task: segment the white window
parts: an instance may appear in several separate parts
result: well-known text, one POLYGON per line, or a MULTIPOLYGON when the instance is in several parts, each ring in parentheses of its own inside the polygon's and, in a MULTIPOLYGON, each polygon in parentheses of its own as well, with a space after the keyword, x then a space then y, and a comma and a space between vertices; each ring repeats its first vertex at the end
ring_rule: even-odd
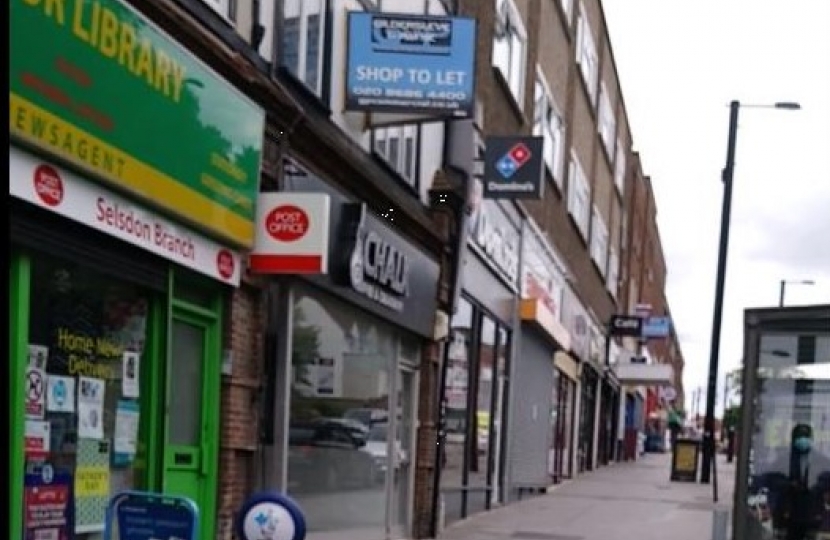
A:
POLYGON ((231 5, 231 0, 202 0, 203 3, 209 7, 224 19, 229 22, 232 19, 230 11, 231 5))
POLYGON ((568 210, 575 222, 584 239, 588 240, 588 230, 590 218, 590 188, 583 169, 575 153, 572 153, 569 169, 568 202, 568 210))
POLYGON ((614 182, 617 189, 621 195, 624 193, 624 187, 626 167, 626 150, 623 146, 622 139, 618 138, 616 142, 615 171, 614 169, 614 182))
POLYGON ((565 132, 562 117, 559 113, 542 73, 541 69, 537 69, 537 75, 534 94, 534 113, 533 134, 544 138, 543 151, 544 160, 547 168, 557 185, 562 189, 563 185, 564 143, 565 132))
POLYGON ((573 14, 573 6, 574 0, 561 0, 561 5, 569 28, 572 20, 573 14))
POLYGON ((527 35, 520 14, 512 0, 496 0, 496 13, 495 30, 492 55, 492 64, 499 70, 506 81, 512 94, 520 108, 523 106, 524 86, 526 71, 526 47, 527 35))
POLYGON ((417 125, 405 125, 392 127, 378 128, 373 130, 374 146, 374 151, 411 186, 417 187, 417 147, 419 131, 417 125))
POLYGON ((594 205, 592 213, 591 238, 589 243, 591 256, 604 277, 607 273, 608 241, 609 235, 607 226, 603 220, 598 208, 594 205))
POLYGON ((325 0, 284 0, 284 8, 282 50, 282 64, 293 75, 302 82, 318 96, 322 96, 322 85, 325 14, 323 10, 325 0))
POLYGON ((590 24, 584 9, 584 6, 580 5, 577 27, 576 60, 579 65, 581 73, 591 99, 592 104, 595 103, 597 97, 598 75, 598 56, 595 41, 591 31, 590 24))
POLYGON ((613 159, 615 147, 616 122, 614 113, 605 83, 600 83, 599 108, 598 131, 605 147, 608 157, 613 159))
POLYGON ((619 264, 620 266, 619 258, 615 250, 612 247, 609 252, 608 263, 608 269, 606 283, 607 288, 614 298, 617 298, 619 277, 619 264))

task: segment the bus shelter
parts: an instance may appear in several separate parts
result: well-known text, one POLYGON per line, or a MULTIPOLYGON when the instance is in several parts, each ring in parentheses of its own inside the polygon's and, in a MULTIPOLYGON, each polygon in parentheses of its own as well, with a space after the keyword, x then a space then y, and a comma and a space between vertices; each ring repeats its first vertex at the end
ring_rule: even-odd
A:
POLYGON ((744 366, 742 380, 742 400, 738 440, 739 448, 733 518, 733 540, 830 540, 830 304, 781 308, 749 309, 744 312, 744 366))

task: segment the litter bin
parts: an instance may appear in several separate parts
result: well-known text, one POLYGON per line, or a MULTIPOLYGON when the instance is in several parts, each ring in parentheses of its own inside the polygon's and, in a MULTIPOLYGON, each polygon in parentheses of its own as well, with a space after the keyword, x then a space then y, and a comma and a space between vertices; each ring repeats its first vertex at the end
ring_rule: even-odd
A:
POLYGON ((701 444, 699 440, 687 438, 678 438, 672 450, 672 463, 670 480, 680 482, 697 482, 701 444))

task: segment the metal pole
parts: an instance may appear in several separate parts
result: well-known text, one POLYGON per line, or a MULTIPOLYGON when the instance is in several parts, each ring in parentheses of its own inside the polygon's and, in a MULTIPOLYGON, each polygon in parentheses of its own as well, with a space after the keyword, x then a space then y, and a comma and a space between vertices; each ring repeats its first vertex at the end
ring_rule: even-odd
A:
POLYGON ((735 153, 738 117, 740 102, 734 99, 730 104, 730 114, 726 163, 722 175, 724 188, 716 284, 716 288, 710 349, 710 359, 706 400, 706 410, 704 424, 704 438, 703 459, 701 475, 701 483, 709 483, 715 451, 714 428, 714 420, 718 373, 720 340, 721 334, 723 304, 729 234, 735 153))
POLYGON ((779 307, 783 307, 784 305, 785 291, 786 287, 786 283, 785 279, 780 281, 779 302, 779 307))

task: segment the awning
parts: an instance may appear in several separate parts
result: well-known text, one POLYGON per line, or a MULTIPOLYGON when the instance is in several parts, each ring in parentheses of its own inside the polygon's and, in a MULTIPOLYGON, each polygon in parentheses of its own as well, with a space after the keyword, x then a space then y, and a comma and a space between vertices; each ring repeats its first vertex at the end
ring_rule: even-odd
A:
POLYGON ((661 386, 668 386, 674 384, 674 375, 673 366, 666 364, 649 364, 627 363, 619 363, 613 366, 613 370, 620 382, 626 385, 661 386))
POLYGON ((575 382, 579 382, 579 364, 568 354, 558 350, 554 355, 554 363, 560 372, 575 382))

